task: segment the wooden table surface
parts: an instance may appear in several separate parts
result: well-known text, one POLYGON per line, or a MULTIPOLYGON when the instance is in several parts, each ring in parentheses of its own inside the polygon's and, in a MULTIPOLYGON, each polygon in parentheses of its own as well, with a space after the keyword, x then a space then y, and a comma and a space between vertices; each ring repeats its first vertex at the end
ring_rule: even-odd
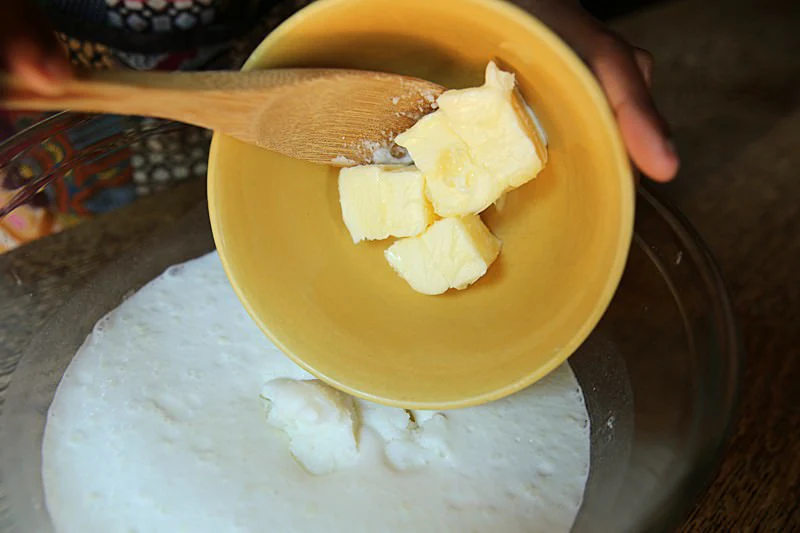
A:
POLYGON ((800 531, 800 3, 796 0, 738 1, 688 0, 651 9, 619 22, 614 28, 635 43, 654 52, 657 61, 655 91, 659 104, 673 125, 676 143, 684 161, 679 180, 664 189, 704 237, 718 260, 731 293, 747 353, 740 418, 717 479, 684 526, 683 531, 800 531))
MULTIPOLYGON (((748 353, 740 419, 715 482, 685 522, 682 531, 800 531, 800 329, 800 139, 800 3, 796 0, 684 0, 649 9, 614 23, 614 28, 638 45, 653 51, 657 61, 655 91, 659 104, 672 123, 683 164, 679 181, 662 188, 698 228, 715 254, 727 280, 748 353)), ((203 183, 192 183, 0 257, 0 409, 10 376, 27 341, 72 290, 159 227, 177 219, 203 199, 203 183)))

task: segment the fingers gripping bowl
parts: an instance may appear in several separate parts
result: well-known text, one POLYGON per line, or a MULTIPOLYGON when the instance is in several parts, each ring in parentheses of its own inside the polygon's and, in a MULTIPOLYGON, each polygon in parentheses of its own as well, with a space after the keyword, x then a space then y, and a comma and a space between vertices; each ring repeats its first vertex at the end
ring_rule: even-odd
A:
POLYGON ((418 76, 454 89, 480 85, 485 64, 490 60, 515 73, 520 90, 539 118, 548 137, 549 164, 535 180, 510 194, 502 210, 492 208, 484 214, 487 225, 503 242, 503 255, 483 279, 467 290, 431 297, 415 293, 385 265, 383 242, 354 245, 341 219, 335 170, 294 160, 218 135, 212 142, 209 169, 209 205, 215 240, 230 280, 249 313, 281 349, 303 367, 342 390, 366 399, 403 407, 448 408, 477 404, 508 395, 538 380, 570 356, 585 339, 604 313, 621 277, 631 240, 634 205, 634 186, 628 161, 611 113, 596 82, 577 57, 545 27, 525 13, 505 3, 486 0, 409 1, 400 3, 384 0, 321 0, 295 15, 271 34, 253 54, 244 69, 297 66, 362 68, 418 76))

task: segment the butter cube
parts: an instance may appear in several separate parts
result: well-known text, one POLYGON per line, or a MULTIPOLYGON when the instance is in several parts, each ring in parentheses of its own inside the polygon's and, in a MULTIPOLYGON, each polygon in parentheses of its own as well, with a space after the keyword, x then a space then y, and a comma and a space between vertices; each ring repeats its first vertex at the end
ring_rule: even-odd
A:
POLYGON ((264 385, 261 396, 267 404, 267 423, 285 433, 290 441, 289 448, 294 458, 311 474, 322 475, 351 467, 357 462, 359 455, 357 436, 359 428, 357 407, 353 398, 317 380, 274 379, 264 385))
POLYGON ((537 132, 521 106, 515 104, 515 75, 498 69, 494 61, 487 65, 484 86, 469 89, 448 91, 442 94, 438 100, 440 110, 447 118, 454 132, 462 138, 469 147, 472 157, 503 185, 503 191, 520 186, 533 178, 541 171, 543 164, 532 138, 537 132))
POLYGON ((423 232, 433 220, 433 211, 425 195, 425 178, 416 167, 407 167, 384 165, 371 165, 343 168, 339 173, 339 189, 340 201, 344 222, 355 243, 365 240, 381 240, 391 236, 400 237, 416 236, 423 232))
POLYGON ((426 180, 426 194, 438 215, 445 217, 477 213, 484 209, 486 200, 495 196, 500 187, 499 183, 479 164, 475 161, 467 144, 453 130, 445 115, 437 111, 422 118, 410 129, 396 138, 395 142, 405 147, 412 156, 417 166, 424 171, 426 180))
POLYGON ((431 225, 426 232, 418 237, 400 239, 387 249, 385 253, 387 260, 395 271, 417 292, 430 295, 442 294, 450 288, 463 289, 476 281, 485 274, 500 252, 501 243, 490 231, 476 214, 461 218, 448 218, 440 220, 431 225))
POLYGON ((437 214, 444 217, 462 216, 481 212, 506 192, 531 180, 542 170, 545 153, 533 123, 516 95, 514 75, 501 70, 491 61, 487 66, 485 83, 482 87, 447 91, 438 98, 439 110, 425 117, 395 139, 397 144, 406 148, 418 167, 425 175, 427 182, 426 192, 437 214))

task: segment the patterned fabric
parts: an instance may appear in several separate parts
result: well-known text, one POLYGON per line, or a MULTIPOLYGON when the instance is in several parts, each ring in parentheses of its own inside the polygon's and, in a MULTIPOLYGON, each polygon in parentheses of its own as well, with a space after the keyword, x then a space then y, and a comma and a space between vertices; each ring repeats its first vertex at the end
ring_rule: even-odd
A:
MULTIPOLYGON (((63 175, 50 186, 33 197, 28 204, 18 209, 0 222, 0 228, 4 230, 3 243, 0 247, 7 249, 70 226, 88 217, 104 213, 131 203, 138 197, 132 181, 132 148, 123 148, 92 162, 80 165, 63 175)), ((74 127, 65 132, 58 133, 33 150, 11 167, 4 169, 0 183, 0 205, 9 200, 12 193, 34 178, 43 174, 43 170, 72 157, 83 149, 108 135, 108 131, 118 127, 119 117, 109 116, 101 120, 74 127)), ((17 123, 23 125, 41 117, 30 114, 25 115, 19 114, 17 123)))
POLYGON ((216 12, 212 0, 179 0, 175 1, 161 0, 105 0, 108 8, 107 15, 107 21, 112 27, 128 29, 138 32, 169 32, 175 29, 189 30, 200 24, 208 24, 214 20, 216 12))
POLYGON ((192 178, 202 178, 206 176, 207 168, 207 150, 211 137, 210 131, 188 127, 177 132, 151 135, 145 140, 131 145, 131 162, 133 182, 137 196, 142 196, 161 191, 173 184, 192 178))
POLYGON ((81 68, 103 70, 115 68, 118 64, 111 49, 101 44, 86 42, 71 38, 62 33, 56 33, 57 36, 61 42, 71 62, 75 65, 81 68))
MULTIPOLYGON (((253 49, 271 29, 312 0, 260 1, 236 0, 50 0, 44 4, 77 33, 103 35, 103 29, 164 38, 164 52, 142 52, 131 47, 124 50, 62 31, 56 33, 72 63, 86 69, 190 70, 238 68, 253 49), (215 29, 208 42, 176 52, 174 35, 185 39, 187 32, 201 31, 205 28, 215 29), (218 36, 224 33, 219 26, 227 21, 240 38, 220 42, 218 36), (248 18, 248 26, 243 31, 242 20, 248 18)), ((85 219, 129 204, 139 198, 165 189, 174 184, 188 179, 205 177, 210 132, 192 128, 177 132, 157 134, 67 173, 0 222, 0 253, 24 243, 73 225, 85 219)), ((42 166, 65 159, 119 127, 117 117, 110 116, 85 126, 71 128, 69 134, 59 134, 15 166, 0 170, 0 206, 5 205, 17 189, 40 174, 42 166)), ((42 119, 47 115, 28 113, 7 113, 0 117, 0 140, 42 119)), ((140 41, 143 48, 152 47, 153 41, 140 41)))
POLYGON ((112 48, 126 52, 148 54, 165 54, 232 42, 238 39, 266 15, 279 0, 38 0, 44 4, 52 24, 57 30, 83 41, 101 42, 112 48))

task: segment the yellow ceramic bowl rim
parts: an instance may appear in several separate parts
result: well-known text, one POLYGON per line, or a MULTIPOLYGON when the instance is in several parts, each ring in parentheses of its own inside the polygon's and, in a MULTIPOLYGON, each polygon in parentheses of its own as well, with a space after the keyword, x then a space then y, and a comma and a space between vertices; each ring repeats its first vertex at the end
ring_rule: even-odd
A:
MULTIPOLYGON (((235 292, 249 314, 273 343, 288 357, 306 371, 337 389, 362 399, 396 407, 416 409, 451 409, 468 407, 490 402, 511 395, 542 379, 569 358, 589 336, 607 310, 619 284, 626 264, 633 233, 635 202, 634 178, 629 159, 614 116, 604 93, 595 77, 574 51, 543 23, 530 13, 504 0, 463 0, 520 20, 533 33, 538 35, 568 65, 579 82, 587 91, 602 117, 603 125, 611 134, 615 159, 619 172, 623 200, 621 204, 624 211, 620 215, 620 232, 614 261, 601 297, 593 311, 565 345, 546 362, 530 373, 502 388, 479 395, 445 403, 397 402, 390 398, 377 397, 351 388, 347 385, 318 372, 290 350, 273 333, 269 326, 261 320, 232 274, 232 269, 224 252, 214 185, 218 175, 216 171, 219 134, 213 134, 209 155, 207 191, 212 232, 224 270, 235 292)), ((242 66, 243 71, 252 70, 256 58, 260 56, 262 50, 269 47, 286 33, 295 29, 306 17, 347 3, 352 0, 317 0, 289 17, 265 37, 242 66)))

